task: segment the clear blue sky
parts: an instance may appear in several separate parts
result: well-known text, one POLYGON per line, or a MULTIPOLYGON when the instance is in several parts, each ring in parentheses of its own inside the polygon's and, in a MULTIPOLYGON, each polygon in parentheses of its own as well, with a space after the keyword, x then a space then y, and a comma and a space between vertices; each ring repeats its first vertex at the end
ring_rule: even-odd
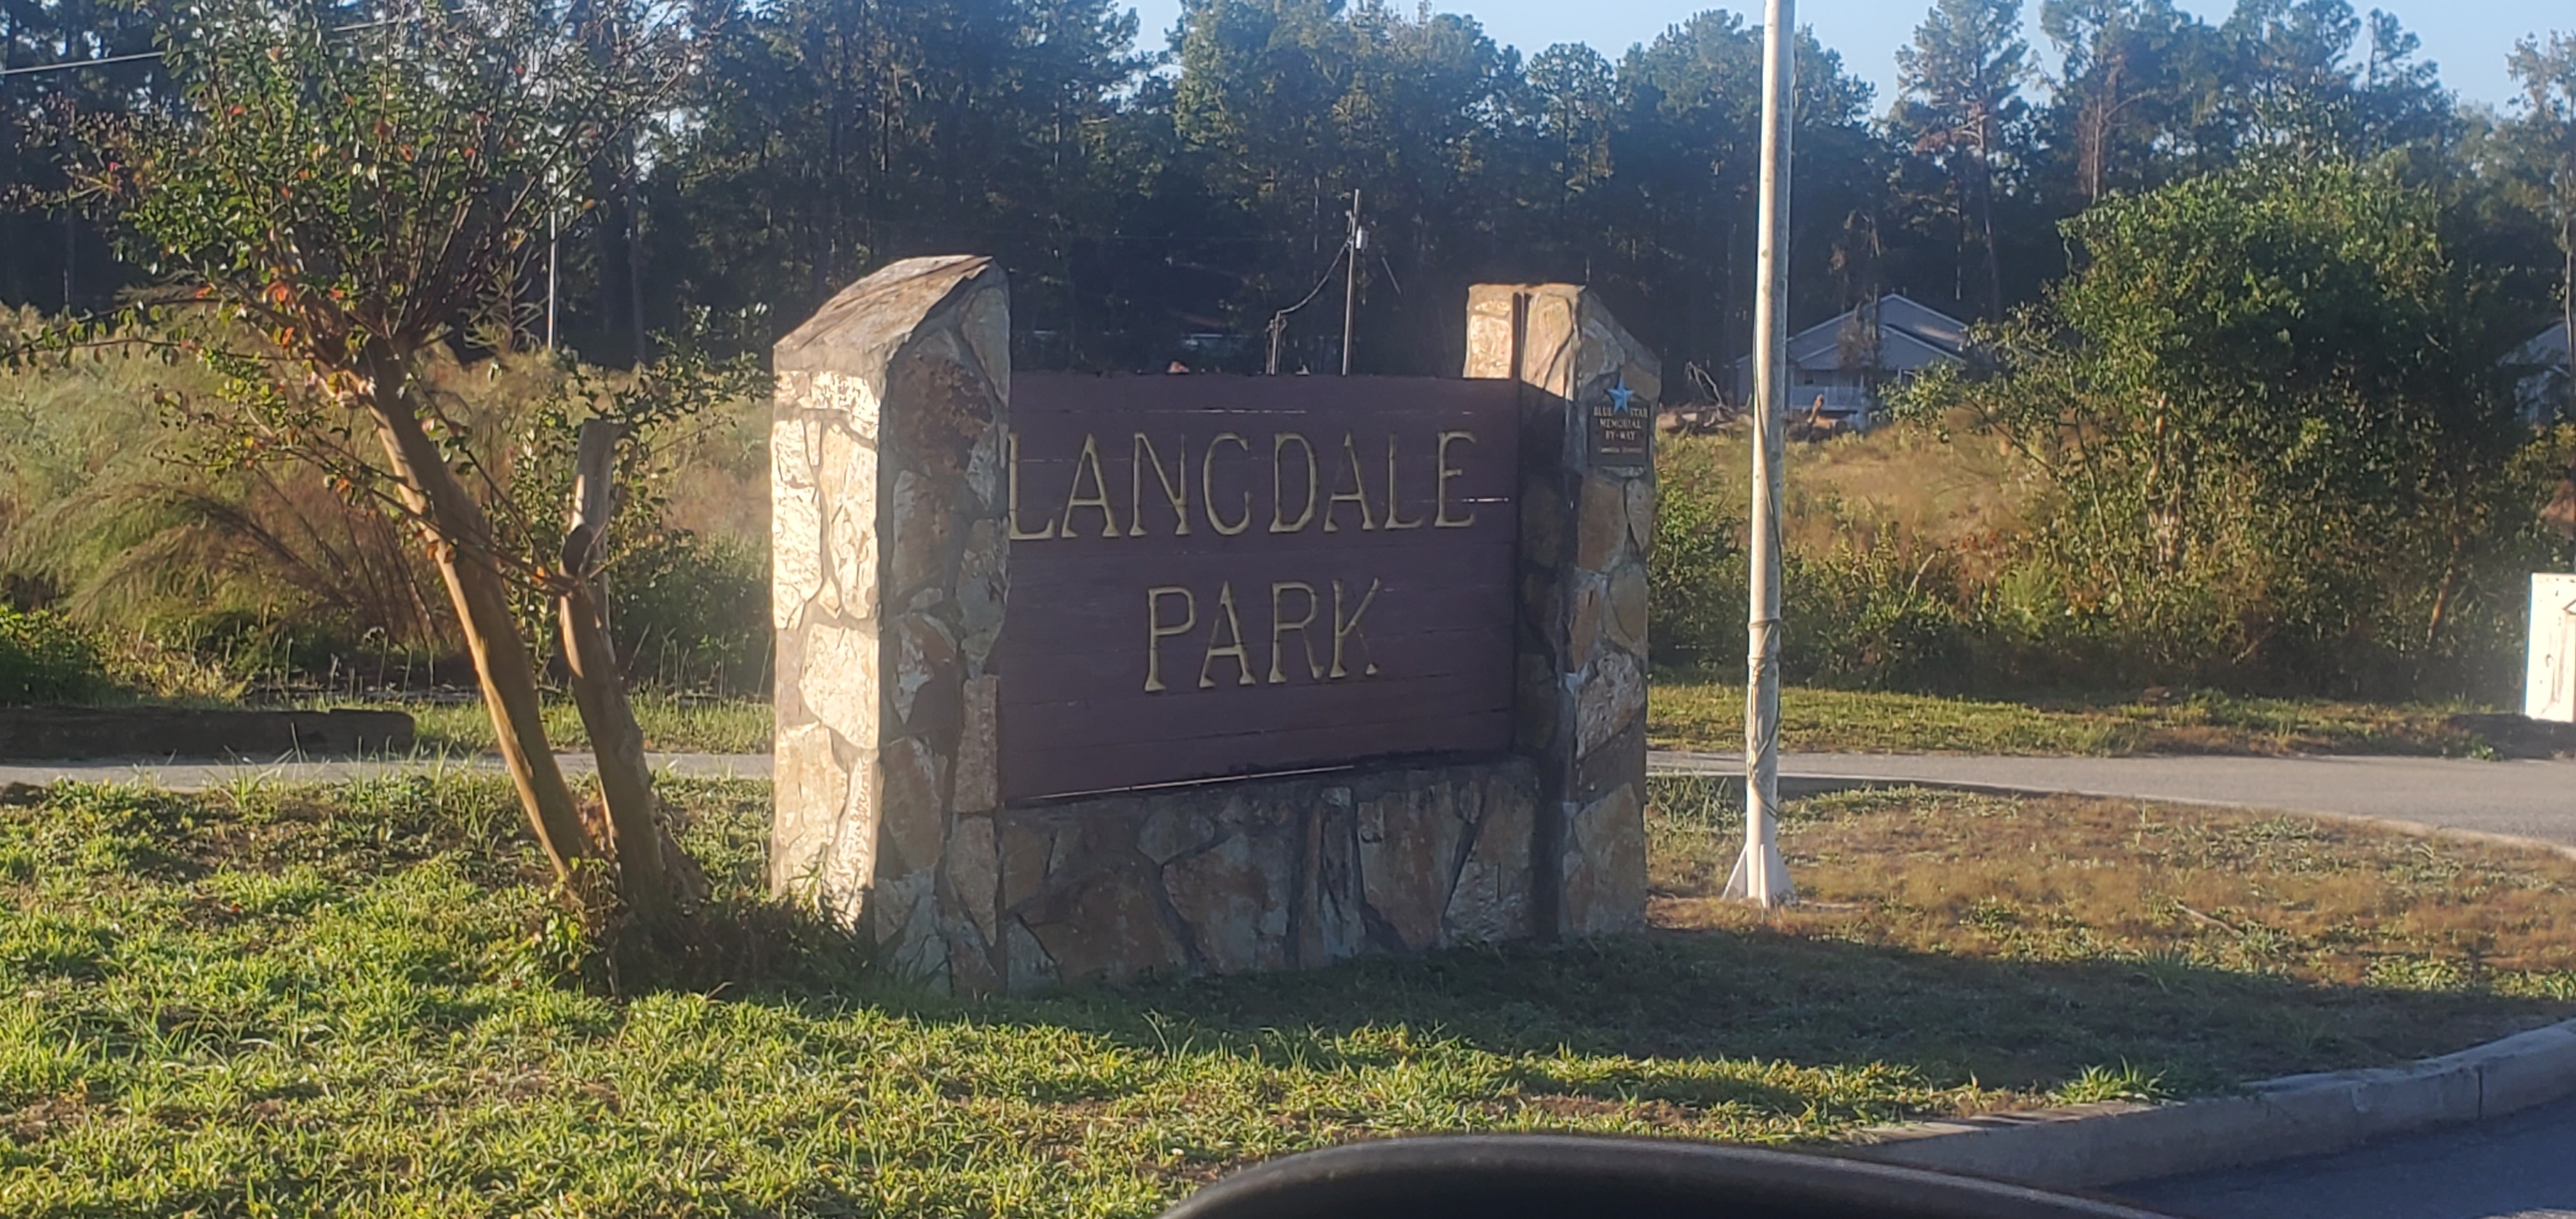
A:
MULTIPOLYGON (((2576 34, 2576 4, 2566 0, 2352 0, 2358 12, 2380 7, 2394 13, 2423 41, 2423 56, 2439 65, 2444 83, 2468 101, 2503 106, 2515 94, 2503 63, 2515 40, 2554 28, 2576 34)), ((1495 40, 1531 52, 1557 42, 1586 42, 1614 60, 1632 44, 1649 40, 1668 26, 1707 7, 1732 8, 1759 23, 1759 0, 1712 4, 1690 0, 1434 0, 1434 10, 1463 12, 1476 17, 1495 40)), ((1905 43, 1930 6, 1930 0, 1800 0, 1797 20, 1842 55, 1847 69, 1878 86, 1876 106, 1882 110, 1893 93, 1895 50, 1905 43)), ((1141 20, 1140 42, 1160 48, 1179 11, 1179 0, 1133 0, 1141 20)), ((2215 22, 2234 9, 2233 0, 2180 0, 2179 7, 2215 22)), ((2036 26, 2037 0, 2027 0, 2033 46, 2046 48, 2036 26)), ((1394 0, 1409 10, 1412 0, 1394 0)))

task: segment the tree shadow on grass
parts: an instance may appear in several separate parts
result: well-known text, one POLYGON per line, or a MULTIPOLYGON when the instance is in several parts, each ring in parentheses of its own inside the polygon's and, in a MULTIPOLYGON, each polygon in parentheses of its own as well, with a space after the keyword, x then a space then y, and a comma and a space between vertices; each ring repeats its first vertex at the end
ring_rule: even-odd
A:
MULTIPOLYGON (((1327 1069, 1388 1064, 1440 1043, 1515 1060, 1535 1092, 1659 1095, 1686 1103, 1797 1101, 1764 1093, 1758 1070, 1681 1069, 1717 1063, 1902 1068, 1936 1088, 1971 1084, 2047 1092, 2095 1067, 2126 1068, 2176 1094, 2211 1091, 2290 1072, 2391 1064, 2456 1049, 2569 1014, 2576 1004, 2478 991, 2316 985, 2285 976, 2220 970, 2176 956, 2010 959, 1925 952, 1770 929, 1663 930, 1563 944, 1509 944, 1359 960, 1297 974, 1173 979, 1020 998, 946 999, 870 968, 865 948, 763 896, 757 834, 766 789, 707 785, 702 801, 739 805, 700 841, 724 899, 708 915, 719 932, 709 954, 662 978, 629 978, 618 992, 693 991, 825 1015, 859 1006, 922 1022, 1066 1029, 1105 1044, 1164 1054, 1184 1045, 1327 1069)), ((271 793, 236 811, 213 798, 65 787, 17 820, 30 860, 63 862, 182 883, 209 868, 264 870, 311 862, 338 894, 385 873, 443 857, 481 885, 527 885, 537 873, 505 792, 495 781, 441 779, 271 793)), ((95 972, 104 950, 35 920, 22 920, 11 952, 47 975, 95 972)))
POLYGON ((1219 1040, 1292 1030, 1321 1034, 1323 1047, 1347 1043, 1350 1032, 1398 1026, 1503 1055, 1575 1054, 1638 1059, 1743 1059, 1815 1066, 1891 1065, 1918 1069, 1929 1083, 2052 1090, 2093 1067, 2127 1068, 2160 1080, 2166 1094, 2221 1091, 2268 1076, 2389 1064, 2455 1050, 2568 1015, 2571 1004, 2473 991, 2436 992, 2314 985, 2286 977, 2225 971, 2167 958, 2071 961, 1962 957, 1760 930, 1658 931, 1558 945, 1506 945, 1361 960, 1303 973, 1177 980, 1028 1001, 1021 1020, 1071 1008, 1111 1020, 1130 1012, 1168 1038, 1175 1028, 1219 1040))

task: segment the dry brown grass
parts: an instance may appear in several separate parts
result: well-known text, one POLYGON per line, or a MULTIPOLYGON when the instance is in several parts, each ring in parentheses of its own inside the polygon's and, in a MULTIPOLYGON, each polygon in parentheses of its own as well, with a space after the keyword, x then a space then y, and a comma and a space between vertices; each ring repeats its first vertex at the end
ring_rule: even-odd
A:
MULTIPOLYGON (((2026 527, 2025 509, 2040 486, 2034 469, 1991 440, 1970 435, 1962 427, 1942 431, 1913 427, 1886 427, 1865 435, 1847 436, 1792 447, 1785 462, 1786 495, 1782 507, 1784 537, 1791 548, 1820 554, 1842 544, 1868 549, 1882 542, 1948 545, 1970 538, 2017 533, 2026 527)), ((1749 436, 1739 431, 1709 436, 1665 438, 1659 465, 1668 477, 1716 477, 1729 486, 1742 487, 1750 466, 1749 436)))
MULTIPOLYGON (((1656 924, 1679 931, 1752 933, 1884 949, 1965 971, 2006 961, 2032 980, 2058 975, 2066 998, 2089 1007, 2129 1005, 2147 1039, 2224 1035, 2240 1077, 2437 1055, 2576 1012, 2576 861, 2546 850, 2417 837, 2303 817, 2077 798, 2010 799, 1924 791, 1853 793, 1801 803, 1784 824, 1781 842, 1804 905, 1768 914, 1717 900, 1737 839, 1710 822, 1707 795, 1665 781, 1650 854, 1656 924)), ((1992 1050, 1992 1069, 2006 1077, 2055 1065, 2018 1061, 2008 1033, 1961 1029, 1961 1041, 1992 1050)))

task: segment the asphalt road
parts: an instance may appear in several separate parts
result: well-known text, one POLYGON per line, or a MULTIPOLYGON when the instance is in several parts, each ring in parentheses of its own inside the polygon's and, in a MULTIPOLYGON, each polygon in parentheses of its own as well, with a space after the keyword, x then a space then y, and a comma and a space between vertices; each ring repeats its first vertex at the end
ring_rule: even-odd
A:
MULTIPOLYGON (((1787 754, 1782 757, 1782 774, 1809 781, 1905 781, 2224 805, 2402 821, 2468 831, 2540 839, 2576 848, 2576 761, 2499 761, 2398 757, 2294 757, 2165 756, 2120 758, 1996 757, 1959 755, 1787 754)), ((493 766, 486 759, 431 761, 279 761, 226 763, 119 761, 0 763, 0 785, 72 780, 147 782, 176 789, 197 789, 252 778, 294 782, 335 781, 394 772, 493 766)), ((677 774, 768 777, 768 755, 654 754, 655 769, 677 774)), ((1740 775, 1741 759, 1729 754, 1658 752, 1649 759, 1654 771, 1740 775)), ((567 770, 589 771, 589 754, 559 754, 567 770)))
MULTIPOLYGON (((247 780, 292 783, 337 782, 402 773, 498 769, 498 759, 289 760, 216 762, 132 760, 0 763, 0 788, 15 783, 42 785, 57 781, 145 783, 172 790, 195 791, 247 780)), ((768 778, 772 772, 769 755, 647 754, 648 763, 658 772, 690 776, 768 778)), ((558 753, 558 762, 567 772, 586 773, 595 770, 595 759, 587 753, 558 753)))
MULTIPOLYGON (((2474 832, 2538 839, 2576 848, 2576 761, 2489 761, 2410 757, 2321 756, 2309 757, 2163 756, 2118 758, 2000 757, 1955 755, 1783 754, 1781 773, 1803 779, 1900 780, 2256 808, 2401 821, 2474 832)), ((1741 774, 1739 755, 1659 752, 1650 756, 1650 768, 1659 771, 1741 774)))
POLYGON ((2136 1185, 2107 1191, 2134 1202, 2196 1219, 2576 1219, 2576 1098, 2487 1123, 2386 1142, 2330 1156, 2136 1185))

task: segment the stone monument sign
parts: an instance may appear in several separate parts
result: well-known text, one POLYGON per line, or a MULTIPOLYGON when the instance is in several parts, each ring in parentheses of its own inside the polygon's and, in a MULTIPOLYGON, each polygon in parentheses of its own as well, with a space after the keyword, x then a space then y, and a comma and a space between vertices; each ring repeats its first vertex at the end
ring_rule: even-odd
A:
POLYGON ((958 990, 1010 989, 1153 972, 1285 968, 1474 941, 1620 930, 1643 917, 1644 549, 1652 533, 1653 487, 1643 439, 1658 386, 1654 363, 1580 288, 1479 288, 1471 299, 1469 378, 1102 377, 1011 372, 1005 277, 987 258, 900 261, 854 285, 778 345, 773 444, 777 730, 772 882, 878 946, 895 968, 958 990))

